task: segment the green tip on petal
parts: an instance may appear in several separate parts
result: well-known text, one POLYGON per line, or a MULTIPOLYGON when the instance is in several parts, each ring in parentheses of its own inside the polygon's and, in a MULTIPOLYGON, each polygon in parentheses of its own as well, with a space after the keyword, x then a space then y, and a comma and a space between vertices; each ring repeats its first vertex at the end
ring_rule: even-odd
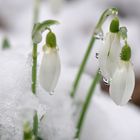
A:
POLYGON ((117 33, 119 30, 119 19, 117 17, 115 18, 111 21, 110 28, 110 32, 115 33, 117 33))
POLYGON ((47 35, 46 38, 46 42, 47 46, 52 48, 56 47, 56 37, 54 33, 50 31, 47 35))
POLYGON ((128 45, 127 43, 126 46, 125 44, 121 51, 121 60, 128 61, 130 60, 131 56, 131 49, 128 45))

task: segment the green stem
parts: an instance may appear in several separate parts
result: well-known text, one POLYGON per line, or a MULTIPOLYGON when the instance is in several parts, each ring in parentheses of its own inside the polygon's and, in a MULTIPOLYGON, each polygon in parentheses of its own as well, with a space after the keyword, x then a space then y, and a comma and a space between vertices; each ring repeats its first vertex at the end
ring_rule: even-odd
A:
POLYGON ((34 12, 33 16, 34 14, 33 18, 33 22, 36 23, 38 21, 39 17, 40 5, 40 1, 42 0, 34 0, 34 12))
POLYGON ((92 49, 92 47, 94 43, 96 38, 93 36, 92 37, 89 44, 83 59, 77 74, 76 77, 75 82, 74 80, 73 88, 71 93, 71 97, 74 97, 76 90, 77 90, 80 79, 85 67, 87 61, 89 57, 89 55, 92 49))
POLYGON ((32 70, 32 90, 33 94, 36 94, 36 87, 37 73, 37 44, 33 44, 33 48, 32 57, 33 61, 32 70))
POLYGON ((80 116, 78 120, 77 127, 77 131, 75 137, 77 139, 79 139, 81 131, 84 121, 87 111, 91 101, 93 95, 97 84, 99 81, 101 77, 98 71, 97 71, 96 75, 92 82, 87 95, 85 102, 84 102, 80 116))
POLYGON ((34 115, 33 122, 33 133, 35 137, 35 140, 37 140, 38 134, 38 115, 36 110, 34 115))
POLYGON ((73 99, 76 93, 76 91, 78 87, 81 77, 86 65, 88 59, 90 54, 95 42, 96 36, 100 33, 102 33, 102 26, 103 24, 106 20, 108 16, 112 15, 116 16, 118 14, 118 10, 115 8, 110 8, 106 10, 105 10, 101 16, 95 28, 95 30, 92 36, 89 44, 83 59, 77 74, 73 84, 72 89, 70 94, 73 99))
MULTIPOLYGON (((32 69, 32 90, 33 94, 36 94, 36 87, 37 73, 37 44, 33 43, 32 59, 33 60, 32 69)), ((40 5, 40 0, 34 0, 34 6, 33 17, 33 21, 34 23, 33 24, 37 22, 39 17, 40 5)))
MULTIPOLYGON (((36 94, 36 90, 37 78, 37 46, 38 48, 37 44, 33 43, 32 58, 33 63, 32 64, 32 86, 31 84, 32 88, 32 93, 35 94, 36 94)), ((40 7, 40 0, 35 0, 34 8, 33 17, 33 24, 38 22, 40 7)), ((39 139, 38 138, 38 117, 37 112, 36 110, 33 118, 33 135, 35 136, 35 140, 39 139)))

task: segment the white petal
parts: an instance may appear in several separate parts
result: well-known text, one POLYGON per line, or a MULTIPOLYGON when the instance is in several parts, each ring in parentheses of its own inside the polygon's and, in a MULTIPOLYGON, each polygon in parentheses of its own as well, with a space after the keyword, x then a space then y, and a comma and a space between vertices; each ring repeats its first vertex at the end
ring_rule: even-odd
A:
POLYGON ((116 35, 115 33, 114 38, 112 42, 111 46, 107 59, 107 63, 106 64, 107 70, 110 75, 110 77, 112 77, 114 73, 114 72, 116 69, 118 65, 120 59, 120 55, 121 49, 120 40, 117 33, 116 35))
POLYGON ((104 41, 104 45, 101 49, 99 55, 99 66, 102 74, 106 79, 110 79, 112 76, 118 64, 118 62, 120 54, 121 48, 120 43, 120 39, 118 35, 119 34, 113 33, 108 33, 106 36, 105 43, 104 41))
POLYGON ((108 78, 109 77, 109 73, 108 73, 106 65, 107 61, 108 52, 110 45, 111 40, 109 32, 106 36, 105 41, 102 47, 101 48, 100 52, 99 53, 99 59, 98 57, 99 63, 99 67, 101 72, 104 77, 108 78))
POLYGON ((53 92, 55 88, 58 81, 58 80, 60 73, 60 60, 57 49, 56 48, 54 49, 49 48, 51 49, 48 50, 44 53, 40 69, 40 78, 39 78, 41 86, 47 91, 49 92, 53 92))
POLYGON ((127 62, 121 61, 121 64, 120 65, 116 70, 112 79, 110 86, 110 95, 114 102, 118 105, 125 105, 131 98, 134 88, 135 84, 135 77, 133 68, 130 62, 127 62))

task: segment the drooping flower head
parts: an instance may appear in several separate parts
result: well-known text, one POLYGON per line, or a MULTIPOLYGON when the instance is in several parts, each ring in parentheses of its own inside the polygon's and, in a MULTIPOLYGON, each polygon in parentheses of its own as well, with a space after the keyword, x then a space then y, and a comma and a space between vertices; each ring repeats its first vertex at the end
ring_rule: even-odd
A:
POLYGON ((118 66, 118 62, 120 58, 119 59, 121 48, 120 40, 119 29, 119 22, 118 18, 114 18, 111 23, 110 26, 110 32, 109 32, 106 34, 104 42, 103 47, 101 47, 101 49, 99 53, 99 66, 101 73, 103 76, 105 78, 109 80, 111 79, 117 66, 118 66))
POLYGON ((127 45, 129 44, 125 44, 123 48, 122 47, 121 56, 118 67, 116 69, 112 78, 112 80, 110 84, 110 90, 109 88, 110 95, 114 102, 118 105, 124 105, 130 100, 134 89, 135 83, 135 76, 134 72, 133 67, 130 61, 131 55, 131 48, 127 45))
POLYGON ((50 93, 54 91, 55 88, 58 81, 58 80, 60 73, 60 60, 58 52, 58 48, 57 47, 55 34, 50 31, 47 35, 46 39, 46 43, 43 47, 43 56, 41 64, 39 78, 41 86, 48 92, 50 93))
POLYGON ((118 18, 114 18, 111 23, 110 26, 110 32, 107 33, 105 39, 103 46, 100 51, 99 56, 99 66, 102 76, 109 81, 110 86, 109 91, 110 95, 114 102, 118 105, 125 105, 131 98, 134 89, 135 83, 135 77, 133 67, 130 61, 131 57, 131 49, 129 45, 127 43, 127 31, 126 27, 123 27, 119 28, 119 22, 118 18), (120 41, 121 37, 125 41, 125 45, 121 48, 121 44, 120 41))

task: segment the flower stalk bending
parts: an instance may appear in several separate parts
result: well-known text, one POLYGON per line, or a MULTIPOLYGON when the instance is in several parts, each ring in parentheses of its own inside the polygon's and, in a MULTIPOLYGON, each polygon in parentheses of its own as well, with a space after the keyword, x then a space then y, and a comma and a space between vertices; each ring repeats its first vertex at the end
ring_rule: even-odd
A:
POLYGON ((33 64, 32 67, 32 90, 33 94, 36 94, 36 89, 37 73, 37 49, 38 45, 42 40, 42 34, 46 29, 50 31, 50 29, 51 31, 50 26, 58 23, 58 21, 52 20, 45 20, 47 21, 43 21, 42 23, 36 23, 33 28, 32 35, 33 48, 32 55, 33 64))
POLYGON ((98 23, 97 22, 97 27, 96 25, 95 30, 92 36, 87 49, 83 59, 82 61, 79 69, 73 84, 72 89, 70 94, 73 99, 76 93, 76 91, 78 87, 81 77, 86 65, 88 59, 91 51, 95 42, 96 39, 99 34, 103 34, 102 31, 102 26, 105 21, 106 21, 107 17, 111 15, 116 16, 118 14, 118 10, 115 8, 110 8, 104 11, 104 12, 101 16, 98 23))
MULTIPOLYGON (((33 60, 32 67, 32 82, 31 87, 33 95, 34 94, 36 94, 37 82, 37 53, 38 45, 42 40, 42 31, 43 33, 46 29, 50 31, 51 30, 50 27, 52 25, 58 23, 57 21, 53 20, 48 20, 41 23, 38 23, 34 24, 34 26, 32 32, 32 40, 33 44, 32 57, 32 62, 33 60)), ((38 136, 38 116, 37 111, 35 111, 33 121, 33 129, 32 131, 30 127, 29 129, 29 124, 27 124, 23 127, 25 128, 24 131, 24 140, 26 140, 28 138, 28 134, 31 140, 43 140, 39 137, 38 136)), ((51 40, 51 43, 53 43, 52 37, 50 37, 49 40, 51 40)))
POLYGON ((132 64, 131 63, 131 49, 127 42, 127 28, 125 27, 119 27, 119 20, 116 18, 114 18, 111 23, 110 26, 110 32, 107 33, 105 39, 103 46, 100 51, 99 56, 99 66, 102 76, 110 82, 107 84, 110 84, 109 91, 110 96, 114 102, 118 105, 125 105, 131 98, 134 89, 135 83, 135 76, 132 64), (120 41, 120 39, 123 39, 125 45, 122 48, 120 41))
POLYGON ((43 47, 43 56, 40 68, 39 77, 40 84, 42 87, 44 89, 51 94, 52 94, 55 88, 59 78, 61 66, 60 64, 60 60, 58 51, 59 51, 57 47, 56 38, 55 34, 51 31, 47 34, 46 40, 46 44, 43 47))

